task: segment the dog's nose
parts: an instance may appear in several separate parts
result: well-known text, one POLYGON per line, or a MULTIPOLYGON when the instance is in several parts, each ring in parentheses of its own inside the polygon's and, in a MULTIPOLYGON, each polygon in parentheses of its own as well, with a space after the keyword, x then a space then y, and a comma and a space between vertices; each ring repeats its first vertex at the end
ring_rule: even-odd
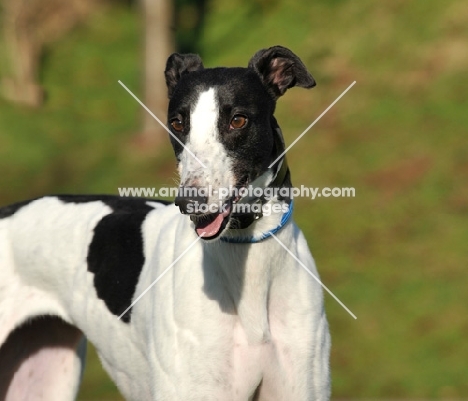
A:
POLYGON ((202 213, 200 209, 202 205, 206 205, 208 201, 208 196, 200 194, 200 188, 194 187, 180 187, 175 201, 175 205, 179 207, 181 213, 186 214, 198 214, 202 213))

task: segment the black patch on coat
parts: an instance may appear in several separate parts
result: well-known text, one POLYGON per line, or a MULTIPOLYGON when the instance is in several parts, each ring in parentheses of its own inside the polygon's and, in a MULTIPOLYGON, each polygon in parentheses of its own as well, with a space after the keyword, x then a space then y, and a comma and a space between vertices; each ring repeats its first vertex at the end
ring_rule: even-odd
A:
MULTIPOLYGON (((86 203, 99 201, 110 207, 114 213, 107 215, 95 226, 93 238, 90 245, 87 258, 88 270, 94 274, 94 284, 98 297, 103 300, 110 311, 119 317, 131 304, 139 277, 145 261, 143 247, 142 226, 147 214, 155 208, 146 203, 153 202, 166 205, 171 202, 158 200, 132 197, 122 197, 114 195, 55 195, 60 201, 67 203, 86 203)), ((121 318, 125 323, 131 322, 131 309, 121 318)))
POLYGON ((22 208, 35 200, 36 199, 31 199, 33 200, 28 200, 20 202, 7 206, 0 208, 0 219, 6 218, 11 216, 13 215, 22 208))
MULTIPOLYGON (((136 200, 122 199, 122 202, 113 198, 114 212, 106 216, 95 226, 93 238, 90 245, 87 258, 88 270, 94 274, 94 284, 99 298, 103 300, 110 311, 119 317, 131 303, 133 298, 138 280, 145 261, 143 246, 142 225, 148 213, 154 208, 136 200)), ((124 322, 130 322, 131 310, 121 317, 124 322)))
MULTIPOLYGON (((148 213, 155 209, 146 202, 154 202, 166 205, 171 202, 133 197, 122 197, 114 195, 48 195, 65 203, 74 203, 79 204, 99 201, 110 207, 114 213, 104 216, 94 229, 94 235, 89 248, 87 258, 88 270, 94 274, 94 284, 99 298, 103 300, 110 311, 119 317, 125 310, 131 304, 139 277, 145 261, 143 249, 142 225, 148 213)), ((0 208, 0 219, 10 217, 23 207, 40 198, 36 198, 0 208)), ((130 322, 131 310, 121 317, 124 322, 130 322)))

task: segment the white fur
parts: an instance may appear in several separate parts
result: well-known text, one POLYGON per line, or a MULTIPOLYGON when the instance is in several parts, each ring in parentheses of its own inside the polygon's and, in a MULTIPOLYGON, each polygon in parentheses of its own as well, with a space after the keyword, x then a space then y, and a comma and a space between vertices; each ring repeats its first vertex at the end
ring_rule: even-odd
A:
MULTIPOLYGON (((131 323, 125 324, 110 313, 102 301, 97 298, 85 261, 94 226, 110 209, 100 202, 84 204, 65 204, 51 197, 38 200, 20 210, 12 217, 0 221, 0 345, 13 329, 26 319, 43 314, 56 315, 79 328, 96 347, 105 367, 126 398, 130 400, 248 400, 262 380, 261 400, 327 400, 329 395, 329 379, 328 366, 329 337, 320 287, 272 238, 257 244, 204 243, 200 241, 134 306, 131 323)), ((197 237, 187 217, 180 214, 176 207, 172 205, 151 211, 143 225, 145 264, 139 280, 135 297, 142 293, 197 237)), ((289 223, 276 236, 306 264, 313 273, 317 274, 304 237, 293 223, 289 223)), ((72 400, 63 393, 57 399, 72 400)))
POLYGON ((190 129, 189 138, 186 144, 186 148, 190 150, 192 154, 185 149, 183 150, 178 168, 181 179, 181 186, 188 187, 211 188, 212 192, 212 196, 208 199, 208 203, 217 203, 219 200, 217 195, 220 188, 229 188, 235 185, 236 181, 232 169, 232 161, 220 140, 218 128, 218 105, 215 88, 211 88, 201 93, 190 114, 190 129), (194 154, 206 167, 205 169, 193 156, 194 154))

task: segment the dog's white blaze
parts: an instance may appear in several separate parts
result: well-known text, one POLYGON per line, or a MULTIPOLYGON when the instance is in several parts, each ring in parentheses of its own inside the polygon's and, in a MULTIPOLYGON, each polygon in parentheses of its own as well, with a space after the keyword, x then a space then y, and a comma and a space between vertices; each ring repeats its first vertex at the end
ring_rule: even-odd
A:
POLYGON ((194 157, 185 148, 182 153, 179 165, 179 172, 181 179, 181 185, 186 186, 193 186, 207 188, 211 187, 215 195, 209 202, 215 202, 217 190, 222 187, 225 188, 235 185, 235 179, 232 169, 232 161, 221 141, 218 128, 219 106, 216 97, 216 88, 211 88, 201 93, 191 112, 190 119, 190 132, 186 147, 192 151, 207 167, 205 170, 194 157))

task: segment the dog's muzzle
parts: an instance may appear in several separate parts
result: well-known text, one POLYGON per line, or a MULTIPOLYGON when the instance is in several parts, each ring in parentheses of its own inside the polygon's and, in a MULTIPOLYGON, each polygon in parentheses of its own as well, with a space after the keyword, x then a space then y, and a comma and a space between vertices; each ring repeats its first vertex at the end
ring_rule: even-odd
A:
POLYGON ((232 201, 229 200, 222 204, 208 204, 209 197, 201 194, 200 188, 194 187, 180 187, 178 194, 175 200, 175 205, 179 207, 181 213, 188 215, 194 224, 197 235, 206 239, 212 239, 217 238, 226 227, 230 218, 232 207, 232 201))
POLYGON ((199 211, 201 205, 206 205, 208 201, 208 196, 199 195, 199 188, 195 187, 180 187, 177 196, 175 199, 175 205, 179 207, 181 213, 184 214, 194 215, 195 214, 201 214, 199 211))

